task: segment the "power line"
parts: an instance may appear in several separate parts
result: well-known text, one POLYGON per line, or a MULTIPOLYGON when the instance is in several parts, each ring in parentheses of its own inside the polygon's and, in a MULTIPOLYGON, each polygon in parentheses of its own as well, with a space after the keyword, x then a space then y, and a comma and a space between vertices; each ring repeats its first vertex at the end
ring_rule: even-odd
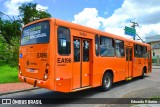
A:
POLYGON ((14 20, 8 15, 0 11, 0 14, 7 16, 12 22, 14 20))

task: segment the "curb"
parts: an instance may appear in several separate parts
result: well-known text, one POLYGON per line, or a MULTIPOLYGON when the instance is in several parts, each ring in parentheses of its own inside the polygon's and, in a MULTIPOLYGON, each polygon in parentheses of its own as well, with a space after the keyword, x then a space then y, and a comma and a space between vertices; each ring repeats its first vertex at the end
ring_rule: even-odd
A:
POLYGON ((160 69, 160 68, 151 68, 154 69, 160 69))
POLYGON ((10 92, 0 93, 0 96, 10 94, 21 92, 23 92, 32 90, 41 89, 39 87, 35 87, 35 88, 24 89, 22 90, 12 91, 10 92))

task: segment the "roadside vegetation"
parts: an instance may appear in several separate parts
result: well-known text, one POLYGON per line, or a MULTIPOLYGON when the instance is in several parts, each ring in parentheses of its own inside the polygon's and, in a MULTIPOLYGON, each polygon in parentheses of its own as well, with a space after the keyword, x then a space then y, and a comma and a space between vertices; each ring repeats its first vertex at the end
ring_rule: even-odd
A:
POLYGON ((155 96, 151 97, 151 100, 156 100, 160 101, 160 96, 155 96))
POLYGON ((37 9, 37 4, 33 3, 22 4, 19 8, 19 14, 17 17, 13 17, 6 14, 0 11, 0 83, 17 82, 18 82, 18 64, 19 50, 20 38, 22 27, 26 24, 39 19, 51 17, 51 16, 47 11, 47 10, 37 9), (8 17, 8 19, 3 19, 3 16, 8 17))
POLYGON ((18 69, 16 67, 12 67, 5 63, 6 62, 0 61, 0 74, 1 72, 0 77, 0 84, 4 83, 8 83, 19 82, 18 77, 18 71, 17 73, 18 69))

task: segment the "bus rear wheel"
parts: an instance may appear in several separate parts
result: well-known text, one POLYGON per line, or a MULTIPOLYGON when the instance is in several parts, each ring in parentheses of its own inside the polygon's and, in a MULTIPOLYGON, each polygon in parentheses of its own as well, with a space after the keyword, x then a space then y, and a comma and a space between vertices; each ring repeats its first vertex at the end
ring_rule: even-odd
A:
POLYGON ((101 89, 103 90, 101 91, 107 91, 111 89, 113 82, 113 78, 111 74, 111 73, 108 72, 103 75, 103 76, 101 89))

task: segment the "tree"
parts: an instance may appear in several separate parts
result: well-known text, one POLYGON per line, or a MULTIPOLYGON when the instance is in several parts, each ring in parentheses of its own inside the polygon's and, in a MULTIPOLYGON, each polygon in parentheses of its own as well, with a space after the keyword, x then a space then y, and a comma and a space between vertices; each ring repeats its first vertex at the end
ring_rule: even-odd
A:
POLYGON ((45 10, 38 10, 36 9, 37 5, 38 4, 32 3, 26 3, 28 4, 25 3, 23 4, 19 7, 19 9, 20 15, 19 15, 22 19, 22 23, 25 24, 26 24, 35 20, 41 19, 44 18, 48 18, 52 16, 45 10))
POLYGON ((21 32, 20 28, 21 30, 21 22, 20 24, 19 20, 13 20, 15 21, 8 20, 4 20, 0 19, 0 60, 2 60, 9 64, 11 66, 17 66, 18 62, 18 55, 19 45, 19 41, 21 32))
POLYGON ((20 37, 21 32, 20 28, 21 30, 21 24, 19 20, 13 20, 15 21, 8 20, 4 20, 0 19, 0 33, 1 35, 4 39, 7 44, 14 45, 12 44, 11 43, 12 38, 20 37))
POLYGON ((45 11, 43 10, 39 10, 37 14, 39 20, 40 19, 47 18, 51 17, 51 15, 45 11))

